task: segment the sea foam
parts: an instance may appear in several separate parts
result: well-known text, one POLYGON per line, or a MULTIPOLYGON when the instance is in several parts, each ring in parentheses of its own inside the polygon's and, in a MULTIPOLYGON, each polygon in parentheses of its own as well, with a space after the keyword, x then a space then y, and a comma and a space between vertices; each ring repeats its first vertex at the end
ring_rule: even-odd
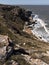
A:
POLYGON ((33 21, 37 20, 36 21, 36 24, 34 24, 32 32, 37 38, 46 42, 49 42, 49 32, 46 26, 47 25, 43 20, 38 17, 38 15, 36 15, 33 17, 33 21))

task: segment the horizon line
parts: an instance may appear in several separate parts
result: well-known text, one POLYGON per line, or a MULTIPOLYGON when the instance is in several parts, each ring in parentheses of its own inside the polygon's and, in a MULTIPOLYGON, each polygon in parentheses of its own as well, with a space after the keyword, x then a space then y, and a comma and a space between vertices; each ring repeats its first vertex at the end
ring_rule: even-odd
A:
POLYGON ((21 6, 26 5, 34 5, 32 6, 36 5, 40 5, 39 6, 45 5, 43 6, 49 5, 49 4, 1 4, 0 2, 0 5, 7 5, 11 6, 9 5, 14 6, 20 5, 18 6, 23 5, 21 6))

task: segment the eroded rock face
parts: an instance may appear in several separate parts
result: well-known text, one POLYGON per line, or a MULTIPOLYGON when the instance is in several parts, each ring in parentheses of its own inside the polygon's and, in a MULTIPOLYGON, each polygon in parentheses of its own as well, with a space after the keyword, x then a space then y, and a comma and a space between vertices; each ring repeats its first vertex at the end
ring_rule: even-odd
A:
POLYGON ((6 50, 7 47, 9 43, 8 40, 8 36, 0 35, 0 60, 3 60, 5 56, 7 51, 6 50))

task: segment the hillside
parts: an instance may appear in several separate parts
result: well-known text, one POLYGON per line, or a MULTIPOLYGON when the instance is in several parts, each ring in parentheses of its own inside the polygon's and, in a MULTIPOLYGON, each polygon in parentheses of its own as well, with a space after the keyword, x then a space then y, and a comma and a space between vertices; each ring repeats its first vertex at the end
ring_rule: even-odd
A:
MULTIPOLYGON (((0 64, 3 65, 49 65, 49 43, 48 43, 41 41, 40 41, 31 33, 30 28, 26 29, 26 31, 23 31, 26 20, 30 25, 31 23, 29 19, 30 15, 32 12, 30 11, 26 11, 28 10, 23 9, 18 6, 3 5, 0 5, 0 35, 6 35, 7 36, 11 39, 13 44, 15 45, 12 46, 11 44, 12 48, 12 54, 10 51, 10 57, 8 54, 8 59, 5 59, 4 63, 3 61, 0 61, 0 64), (14 51, 13 49, 14 47, 14 51)), ((6 46, 7 48, 7 45, 6 46)))

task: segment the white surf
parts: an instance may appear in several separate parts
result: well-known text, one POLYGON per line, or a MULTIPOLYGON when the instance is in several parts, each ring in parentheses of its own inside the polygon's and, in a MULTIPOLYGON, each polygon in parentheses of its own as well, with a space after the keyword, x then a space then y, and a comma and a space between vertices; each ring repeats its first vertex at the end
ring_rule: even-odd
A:
POLYGON ((34 35, 38 37, 38 39, 42 40, 46 42, 49 42, 49 32, 46 26, 48 24, 44 24, 46 23, 41 19, 37 17, 39 16, 35 15, 36 16, 32 19, 35 21, 36 19, 36 25, 35 23, 32 31, 32 32, 34 35))

